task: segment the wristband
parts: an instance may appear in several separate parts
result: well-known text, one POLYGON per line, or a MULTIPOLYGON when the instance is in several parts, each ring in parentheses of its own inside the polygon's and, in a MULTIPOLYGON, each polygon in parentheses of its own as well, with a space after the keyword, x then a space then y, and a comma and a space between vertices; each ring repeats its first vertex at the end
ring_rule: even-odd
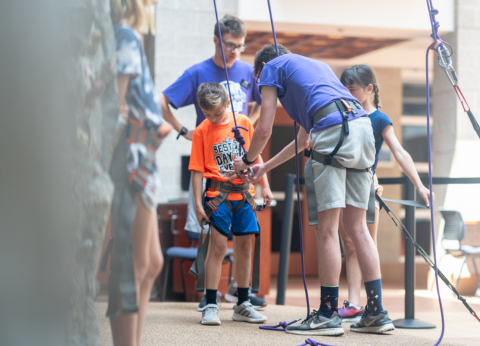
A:
POLYGON ((250 166, 254 164, 256 160, 256 158, 252 161, 248 161, 247 156, 248 152, 246 151, 245 151, 242 157, 242 161, 247 165, 250 166))
POLYGON ((186 127, 182 127, 180 132, 178 134, 176 138, 177 140, 181 137, 179 136, 182 136, 188 133, 188 129, 186 127))

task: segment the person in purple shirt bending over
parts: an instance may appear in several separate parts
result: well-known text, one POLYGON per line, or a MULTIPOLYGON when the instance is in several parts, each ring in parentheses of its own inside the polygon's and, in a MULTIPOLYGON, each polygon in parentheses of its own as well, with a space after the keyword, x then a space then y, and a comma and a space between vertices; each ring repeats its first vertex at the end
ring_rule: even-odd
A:
MULTIPOLYGON (((178 133, 177 140, 181 135, 188 140, 192 140, 193 130, 188 130, 174 116, 169 105, 176 109, 194 104, 197 116, 196 127, 206 118, 197 101, 197 89, 203 83, 219 83, 227 89, 227 83, 224 68, 222 53, 217 25, 215 23, 213 41, 215 45, 215 53, 213 57, 190 67, 171 85, 162 92, 159 97, 162 108, 163 117, 178 133)), ((249 117, 252 124, 256 122, 260 114, 260 107, 262 100, 258 84, 256 84, 253 75, 253 66, 249 63, 238 60, 245 47, 246 29, 244 24, 239 18, 227 14, 220 21, 220 28, 223 40, 225 56, 233 102, 227 110, 232 111, 232 105, 235 113, 247 115, 249 103, 253 103, 249 117)), ((198 233, 202 233, 202 229, 197 221, 192 183, 190 181, 188 212, 185 230, 198 233)), ((225 299, 230 302, 237 302, 238 296, 236 284, 230 282, 225 299)), ((250 301, 255 308, 265 307, 267 302, 249 292, 250 301)), ((197 311, 203 311, 206 304, 205 293, 197 311)), ((203 228, 203 234, 208 230, 208 225, 203 228)), ((234 253, 236 246, 236 241, 234 237, 234 253)))
POLYGON ((350 330, 357 332, 382 333, 395 329, 382 303, 381 278, 378 251, 367 229, 366 216, 372 179, 371 170, 375 157, 375 145, 371 123, 361 104, 340 82, 328 65, 322 62, 291 53, 279 44, 279 58, 274 45, 267 45, 255 54, 255 74, 260 83, 263 100, 259 122, 255 130, 248 153, 235 160, 235 170, 244 181, 255 182, 264 174, 295 155, 295 143, 291 143, 266 163, 252 166, 253 162, 263 149, 270 137, 278 99, 291 118, 302 126, 297 134, 299 151, 311 146, 310 157, 305 167, 305 178, 310 224, 316 226, 318 266, 321 288, 321 304, 318 311, 314 310, 309 317, 300 323, 291 325, 286 328, 287 333, 307 335, 340 335, 344 333, 338 311, 338 289, 341 266, 341 257, 338 234, 339 216, 342 209, 344 226, 355 247, 365 284, 368 300, 368 307, 359 322, 351 325, 350 330), (243 171, 251 167, 253 175, 243 175, 243 171))

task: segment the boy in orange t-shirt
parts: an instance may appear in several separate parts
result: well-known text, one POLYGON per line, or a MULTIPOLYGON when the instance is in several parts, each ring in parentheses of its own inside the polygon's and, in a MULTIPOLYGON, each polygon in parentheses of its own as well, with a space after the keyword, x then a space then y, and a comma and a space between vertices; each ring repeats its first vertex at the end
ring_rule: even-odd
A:
MULTIPOLYGON (((231 130, 235 125, 232 113, 227 111, 230 103, 225 87, 217 83, 204 83, 198 88, 197 99, 200 107, 207 118, 194 130, 189 168, 192 172, 192 181, 197 213, 197 218, 200 225, 204 218, 211 226, 211 242, 205 269, 206 293, 207 303, 203 311, 201 324, 210 325, 221 325, 218 317, 217 292, 221 271, 221 267, 227 248, 227 238, 231 228, 234 237, 238 237, 235 255, 236 267, 236 275, 238 286, 238 301, 234 308, 232 320, 256 323, 266 322, 267 318, 255 310, 249 300, 248 296, 251 268, 251 258, 252 246, 251 235, 259 233, 255 212, 249 204, 245 203, 232 214, 236 207, 243 202, 244 198, 241 193, 229 193, 228 198, 231 209, 223 201, 209 218, 204 209, 205 205, 220 193, 207 188, 205 202, 203 198, 203 177, 213 181, 230 182, 234 185, 244 185, 243 181, 238 178, 234 170, 234 159, 239 147, 231 130)), ((240 114, 236 114, 237 125, 247 128, 249 132, 244 132, 245 142, 244 148, 248 150, 254 129, 248 118, 240 114)), ((273 198, 266 175, 262 179, 264 205, 269 205, 273 198)), ((253 197, 255 193, 254 186, 250 185, 249 192, 253 197)))

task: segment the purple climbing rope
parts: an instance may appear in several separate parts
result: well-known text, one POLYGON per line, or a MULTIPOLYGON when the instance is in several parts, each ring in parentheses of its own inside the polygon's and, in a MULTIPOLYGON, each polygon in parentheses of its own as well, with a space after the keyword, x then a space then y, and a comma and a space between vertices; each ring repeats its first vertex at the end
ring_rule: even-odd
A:
POLYGON ((227 83, 227 87, 231 103, 231 107, 234 120, 235 127, 231 128, 234 135, 235 140, 239 143, 239 157, 243 156, 241 151, 246 152, 244 146, 246 143, 244 138, 241 134, 240 129, 247 131, 249 130, 244 127, 237 125, 235 112, 233 100, 230 88, 228 73, 223 45, 223 42, 221 30, 218 14, 216 0, 213 0, 214 4, 215 12, 220 43, 221 48, 225 74, 227 83))
POLYGON ((304 343, 297 345, 298 346, 335 346, 329 344, 318 342, 310 338, 309 338, 305 340, 304 343))
MULTIPOLYGON (((302 276, 306 299, 307 309, 307 319, 310 314, 310 306, 309 301, 308 290, 306 282, 305 271, 304 258, 303 235, 302 212, 300 193, 299 167, 298 151, 297 132, 297 124, 298 123, 294 122, 294 134, 295 150, 296 172, 296 182, 297 200, 299 220, 300 247, 301 256, 302 276)), ((277 42, 273 19, 271 7, 270 0, 268 0, 268 5, 272 30, 277 57, 279 57, 278 43, 277 42)))
POLYGON ((437 258, 436 253, 436 248, 434 218, 433 195, 432 169, 431 150, 430 118, 430 100, 429 93, 430 89, 429 82, 429 66, 428 62, 430 47, 428 47, 426 55, 426 80, 427 88, 426 86, 427 98, 427 125, 428 147, 429 178, 430 196, 431 230, 432 236, 433 250, 435 269, 435 276, 436 286, 440 309, 441 313, 442 325, 442 329, 440 337, 435 346, 439 345, 444 335, 445 325, 443 308, 439 289, 438 276, 437 258))
POLYGON ((286 322, 279 322, 279 324, 275 326, 263 325, 259 326, 260 329, 276 331, 285 331, 287 326, 288 326, 297 322, 301 320, 301 318, 299 318, 295 320, 288 323, 286 322), (278 329, 281 328, 283 329, 278 329))

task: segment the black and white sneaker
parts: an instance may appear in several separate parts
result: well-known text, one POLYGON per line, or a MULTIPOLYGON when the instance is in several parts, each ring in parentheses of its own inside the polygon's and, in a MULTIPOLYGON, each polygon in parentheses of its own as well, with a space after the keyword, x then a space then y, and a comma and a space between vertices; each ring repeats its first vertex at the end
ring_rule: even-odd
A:
POLYGON ((369 315, 366 311, 362 316, 360 321, 350 326, 350 330, 354 332, 367 333, 375 333, 379 334, 391 331, 393 331, 395 328, 389 316, 387 311, 383 310, 377 316, 369 315))
POLYGON ((304 320, 299 324, 295 324, 287 326, 286 329, 286 333, 305 335, 325 335, 332 336, 343 335, 344 331, 341 322, 340 315, 336 314, 330 318, 326 317, 319 311, 313 310, 313 312, 304 320))
MULTIPOLYGON (((238 301, 238 287, 236 283, 231 282, 228 287, 227 293, 225 295, 225 300, 228 302, 233 303, 237 303, 238 301)), ((249 299, 254 309, 258 309, 263 308, 267 306, 267 303, 262 299, 258 297, 254 294, 251 292, 251 288, 249 286, 249 299)))
POLYGON ((232 316, 232 320, 238 321, 254 323, 262 323, 266 321, 267 317, 261 314, 255 310, 250 302, 246 301, 241 304, 234 306, 234 312, 232 316))
MULTIPOLYGON (((206 299, 206 291, 204 291, 203 296, 201 300, 197 309, 198 312, 203 312, 205 308, 207 300, 206 299)), ((220 297, 222 296, 220 292, 218 290, 217 293, 217 305, 220 305, 221 301, 220 302, 220 297)))

